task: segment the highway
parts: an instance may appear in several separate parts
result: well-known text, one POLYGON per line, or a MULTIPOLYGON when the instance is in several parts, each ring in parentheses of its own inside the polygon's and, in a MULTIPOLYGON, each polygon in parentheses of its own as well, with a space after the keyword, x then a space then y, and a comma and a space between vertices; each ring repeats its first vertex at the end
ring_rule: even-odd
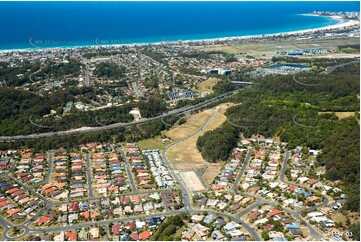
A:
POLYGON ((179 114, 190 112, 206 106, 210 104, 218 101, 228 97, 244 89, 241 88, 230 92, 225 93, 220 95, 206 100, 200 103, 190 106, 183 107, 178 109, 175 109, 157 116, 148 118, 145 118, 127 123, 116 123, 108 125, 101 126, 95 127, 85 127, 63 131, 49 132, 33 134, 22 135, 8 136, 0 136, 0 142, 2 142, 26 139, 34 139, 50 137, 58 136, 62 136, 74 134, 90 132, 107 130, 115 128, 125 127, 129 126, 143 123, 169 116, 179 114))

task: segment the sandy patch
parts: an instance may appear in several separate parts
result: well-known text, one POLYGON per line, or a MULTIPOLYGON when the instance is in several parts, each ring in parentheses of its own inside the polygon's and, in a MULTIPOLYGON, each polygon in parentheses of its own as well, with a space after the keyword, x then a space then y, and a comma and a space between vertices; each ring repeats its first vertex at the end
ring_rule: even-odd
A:
POLYGON ((180 172, 179 174, 184 183, 191 192, 193 192, 205 190, 205 189, 200 180, 194 171, 188 171, 184 172, 180 172))
POLYGON ((203 178, 206 183, 206 184, 211 185, 216 177, 217 177, 222 168, 223 164, 219 163, 211 163, 206 171, 203 175, 203 178))
MULTIPOLYGON (((355 112, 334 112, 335 114, 339 119, 343 119, 351 117, 355 115, 355 112)), ((334 113, 332 112, 318 112, 319 115, 329 113, 334 113)))

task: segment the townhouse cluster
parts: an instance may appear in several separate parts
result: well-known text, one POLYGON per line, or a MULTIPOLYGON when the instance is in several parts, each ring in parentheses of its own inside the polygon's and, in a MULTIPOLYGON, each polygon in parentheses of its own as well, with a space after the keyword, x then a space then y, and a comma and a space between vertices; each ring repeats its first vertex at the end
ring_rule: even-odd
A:
POLYGON ((245 241, 251 238, 250 237, 249 233, 238 223, 234 221, 227 221, 227 219, 223 217, 210 214, 194 214, 191 218, 186 229, 182 233, 182 239, 192 241, 206 240, 221 241, 228 240, 230 239, 236 241, 245 241))
POLYGON ((109 225, 99 226, 94 226, 72 230, 65 229, 59 232, 52 233, 50 236, 46 237, 38 238, 43 240, 66 241, 105 241, 107 232, 108 230, 108 241, 142 241, 149 240, 154 232, 155 232, 164 219, 164 217, 159 217, 155 216, 148 219, 144 219, 134 220, 123 222, 117 222, 109 223, 109 225))
POLYGON ((42 207, 43 202, 37 198, 30 195, 27 191, 15 184, 5 179, 0 179, 0 212, 2 216, 11 221, 20 221, 28 217, 32 213, 42 207))
POLYGON ((68 199, 67 182, 68 182, 67 175, 68 170, 67 167, 68 159, 67 155, 62 153, 57 153, 59 154, 54 154, 53 159, 53 169, 51 172, 51 176, 49 182, 39 187, 37 191, 46 197, 56 200, 63 200, 68 199))
POLYGON ((16 169, 14 173, 14 175, 17 179, 23 183, 34 185, 38 184, 44 180, 45 176, 45 171, 47 167, 47 160, 46 160, 44 155, 42 154, 34 154, 30 151, 26 151, 22 153, 20 160, 16 161, 16 169))
POLYGON ((106 152, 96 152, 92 154, 92 168, 93 179, 94 183, 93 186, 99 195, 105 197, 112 194, 116 195, 124 192, 129 190, 129 186, 126 181, 126 178, 124 174, 125 167, 124 166, 124 161, 119 160, 119 155, 114 151, 108 151, 106 152))
POLYGON ((233 150, 234 159, 229 159, 218 175, 214 182, 213 187, 214 190, 224 190, 230 188, 233 184, 233 182, 237 174, 236 170, 239 170, 239 167, 241 163, 241 160, 246 149, 236 148, 233 150))
POLYGON ((143 150, 143 153, 145 157, 147 164, 151 171, 154 177, 155 181, 156 184, 158 188, 173 188, 174 186, 174 182, 159 153, 159 149, 155 149, 153 150, 143 150))
POLYGON ((196 206, 200 207, 200 209, 211 209, 219 211, 225 211, 234 214, 238 212, 242 208, 244 208, 252 203, 254 199, 239 194, 235 194, 224 192, 217 191, 213 192, 214 191, 210 191, 205 193, 196 194, 194 201, 196 206))
POLYGON ((11 163, 14 162, 11 158, 6 155, 2 156, 0 156, 0 174, 4 172, 7 172, 11 163))
POLYGON ((278 171, 280 167, 280 160, 281 156, 279 148, 275 149, 261 148, 255 152, 254 157, 250 162, 248 170, 247 170, 245 178, 241 185, 242 189, 246 190, 256 185, 259 180, 261 179, 268 182, 273 181, 276 179, 278 171))
POLYGON ((128 143, 125 147, 126 157, 129 161, 131 164, 132 169, 135 176, 136 184, 137 182, 137 187, 143 189, 150 189, 155 188, 154 179, 149 168, 149 167, 143 159, 142 154, 140 150, 136 144, 128 143))
POLYGON ((276 208, 269 205, 264 205, 252 210, 252 211, 245 215, 246 221, 253 225, 262 235, 263 239, 268 240, 281 241, 285 241, 296 238, 300 239, 304 236, 302 230, 302 226, 291 216, 279 208, 276 208))
POLYGON ((70 155, 70 167, 69 172, 70 178, 68 182, 69 190, 69 196, 71 199, 76 198, 81 198, 87 195, 87 189, 86 172, 84 164, 84 160, 80 153, 73 153, 71 154, 70 155))

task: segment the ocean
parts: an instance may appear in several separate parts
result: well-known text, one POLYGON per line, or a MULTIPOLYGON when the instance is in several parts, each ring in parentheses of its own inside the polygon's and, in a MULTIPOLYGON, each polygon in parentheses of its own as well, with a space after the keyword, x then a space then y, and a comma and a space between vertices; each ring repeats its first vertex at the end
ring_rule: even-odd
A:
POLYGON ((0 50, 58 47, 67 47, 97 45, 141 43, 151 43, 164 41, 193 40, 278 33, 322 27, 334 24, 339 21, 326 17, 308 16, 300 15, 316 11, 360 11, 358 1, 353 2, 0 2, 0 50))

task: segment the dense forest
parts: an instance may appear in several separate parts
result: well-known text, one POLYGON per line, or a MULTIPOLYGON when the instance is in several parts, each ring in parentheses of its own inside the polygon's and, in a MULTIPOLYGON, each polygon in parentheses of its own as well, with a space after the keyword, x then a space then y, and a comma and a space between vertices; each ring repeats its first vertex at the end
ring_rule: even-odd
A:
MULTIPOLYGON (((326 143, 326 138, 331 136, 334 132, 340 132, 347 127, 353 127, 358 125, 357 114, 352 118, 339 120, 333 112, 359 112, 358 89, 359 91, 359 65, 352 65, 339 68, 331 75, 309 74, 300 74, 298 78, 313 84, 320 84, 313 86, 304 86, 294 81, 292 76, 270 76, 253 80, 255 84, 253 88, 245 90, 233 96, 233 101, 239 104, 227 110, 227 123, 236 127, 235 133, 239 132, 243 132, 245 136, 249 137, 253 134, 260 134, 268 137, 279 136, 281 140, 287 142, 291 148, 300 145, 305 145, 314 149, 321 149, 325 147, 326 143)), ((219 145, 219 138, 209 138, 213 136, 207 133, 208 142, 213 144, 206 147, 198 146, 202 154, 215 153, 211 148, 219 145)), ((228 135, 228 128, 226 124, 220 128, 226 131, 224 133, 228 135)), ((211 159, 214 160, 222 160, 220 153, 219 156, 211 159)), ((214 130, 215 137, 222 131, 214 130)), ((220 139, 227 143, 227 139, 221 137, 220 139)), ((198 139, 202 140, 205 138, 201 137, 198 139)))
MULTIPOLYGON (((4 87, 0 89, 0 133, 3 135, 13 135, 22 134, 39 133, 64 130, 89 126, 98 126, 121 122, 123 123, 133 121, 133 116, 129 113, 134 107, 138 106, 143 117, 157 116, 167 110, 166 104, 163 100, 152 98, 148 100, 141 101, 137 104, 133 103, 126 104, 119 107, 111 107, 104 109, 84 112, 72 107, 72 111, 69 114, 63 115, 63 108, 68 102, 73 101, 82 100, 86 102, 93 99, 97 92, 90 88, 81 88, 77 89, 71 88, 56 91, 50 95, 40 96, 24 90, 4 87), (45 117, 43 116, 49 114, 51 110, 55 110, 58 114, 45 117)), ((159 127, 154 129, 153 133, 158 130, 165 127, 159 127)))
POLYGON ((7 62, 0 62, 0 85, 2 82, 3 86, 19 86, 25 84, 25 83, 30 82, 29 77, 30 74, 40 69, 40 63, 37 63, 33 64, 28 61, 25 61, 21 63, 17 63, 14 66, 7 62))
POLYGON ((184 223, 183 219, 185 219, 186 215, 175 215, 166 218, 155 232, 150 239, 153 241, 169 241, 180 240, 180 236, 176 237, 175 236, 176 231, 184 225, 184 223))
POLYGON ((76 76, 80 74, 80 71, 81 63, 77 61, 70 59, 68 62, 60 63, 51 62, 46 64, 46 67, 40 69, 40 70, 37 74, 36 72, 36 77, 45 78, 49 78, 53 77, 58 78, 68 75, 71 75, 76 76))
POLYGON ((201 153, 204 159, 209 160, 207 161, 215 162, 227 159, 229 155, 232 150, 236 145, 238 141, 238 132, 236 132, 236 128, 226 123, 222 128, 218 128, 212 131, 208 131, 202 136, 197 140, 197 147, 201 153))
POLYGON ((138 104, 142 117, 146 118, 156 116, 161 114, 167 110, 167 106, 165 101, 163 100, 152 97, 151 96, 148 100, 144 101, 140 101, 138 104))
POLYGON ((327 172, 326 174, 326 178, 333 181, 338 180, 342 180, 342 181, 349 192, 349 196, 345 204, 345 208, 354 211, 359 211, 360 203, 359 185, 360 181, 359 161, 360 157, 360 131, 358 125, 348 126, 338 132, 336 132, 328 137, 325 142, 326 144, 321 155, 317 157, 317 161, 322 165, 326 165, 327 172))
POLYGON ((77 61, 70 59, 69 61, 65 62, 58 63, 51 61, 46 62, 44 68, 40 62, 36 62, 32 63, 27 60, 21 62, 17 62, 14 64, 10 64, 6 62, 0 62, 0 85, 2 82, 3 86, 11 87, 20 86, 27 83, 35 81, 42 80, 47 78, 51 79, 59 80, 69 75, 76 76, 80 74, 81 68, 81 63, 77 61))

